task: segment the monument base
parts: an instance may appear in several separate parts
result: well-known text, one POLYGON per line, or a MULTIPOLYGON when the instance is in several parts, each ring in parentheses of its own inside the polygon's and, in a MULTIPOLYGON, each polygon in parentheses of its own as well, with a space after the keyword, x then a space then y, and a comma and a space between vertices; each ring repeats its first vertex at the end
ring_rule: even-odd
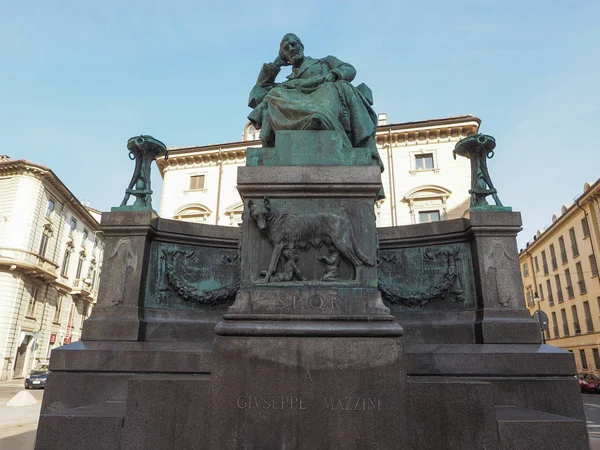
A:
POLYGON ((279 330, 279 336, 270 335, 269 327, 263 328, 254 322, 218 325, 218 333, 235 333, 235 335, 216 335, 213 348, 211 449, 330 449, 407 448, 406 379, 400 327, 396 324, 382 324, 382 330, 374 323, 358 328, 356 324, 326 323, 273 323, 279 330), (305 336, 297 336, 302 328, 305 336))

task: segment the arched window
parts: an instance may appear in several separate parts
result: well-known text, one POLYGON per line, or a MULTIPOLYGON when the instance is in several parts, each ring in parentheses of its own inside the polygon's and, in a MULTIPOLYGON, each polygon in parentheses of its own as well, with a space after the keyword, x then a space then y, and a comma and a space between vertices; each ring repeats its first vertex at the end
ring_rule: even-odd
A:
POLYGON ((243 136, 243 141, 254 140, 258 140, 260 132, 250 123, 246 123, 248 124, 244 127, 243 136))
POLYGON ((447 207, 446 203, 447 199, 451 194, 451 191, 443 187, 434 185, 424 185, 415 188, 405 194, 403 201, 409 204, 411 219, 411 223, 415 224, 420 223, 424 223, 438 221, 447 219, 447 207))
POLYGON ((225 210, 225 215, 229 217, 231 226, 240 226, 242 222, 244 207, 243 202, 240 201, 232 205, 225 210))
POLYGON ((212 211, 206 207, 200 204, 195 204, 191 205, 186 205, 179 209, 174 215, 174 219, 179 220, 197 223, 202 223, 206 222, 208 218, 212 213, 212 211))

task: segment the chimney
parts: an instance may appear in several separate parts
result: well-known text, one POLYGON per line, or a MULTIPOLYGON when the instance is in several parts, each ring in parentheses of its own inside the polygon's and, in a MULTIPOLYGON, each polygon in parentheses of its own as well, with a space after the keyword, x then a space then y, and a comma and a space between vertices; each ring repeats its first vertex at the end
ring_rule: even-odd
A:
POLYGON ((378 116, 378 125, 387 125, 387 113, 379 113, 378 116))
POLYGON ((7 155, 1 155, 0 153, 0 162, 9 161, 10 159, 11 158, 7 155))

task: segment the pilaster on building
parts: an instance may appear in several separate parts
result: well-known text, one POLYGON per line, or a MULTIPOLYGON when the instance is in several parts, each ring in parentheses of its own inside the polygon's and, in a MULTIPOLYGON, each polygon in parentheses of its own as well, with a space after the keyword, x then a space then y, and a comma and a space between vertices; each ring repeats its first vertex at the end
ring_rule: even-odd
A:
POLYGON ((538 231, 534 237, 519 254, 526 304, 532 314, 539 309, 548 316, 548 329, 543 333, 548 344, 570 351, 574 354, 577 365, 578 372, 600 375, 600 278, 598 274, 600 243, 600 179, 593 183, 585 183, 581 194, 575 198, 572 204, 562 206, 560 214, 553 215, 551 225, 543 231, 538 231))
MULTIPOLYGON (((412 224, 460 218, 469 206, 470 164, 466 158, 453 159, 453 150, 459 140, 478 131, 481 121, 476 117, 468 115, 403 123, 388 124, 386 114, 379 115, 379 122, 376 133, 377 146, 385 169, 382 176, 386 198, 375 205, 378 227, 412 224)), ((163 179, 162 197, 160 211, 161 217, 203 223, 238 227, 242 219, 243 206, 236 188, 237 167, 245 165, 246 151, 248 147, 261 147, 258 131, 249 123, 244 129, 241 141, 210 145, 170 148, 168 160, 160 159, 156 161, 163 179)))
POLYGON ((89 315, 96 300, 102 261, 104 241, 99 224, 100 212, 82 204, 55 174, 47 167, 24 160, 13 160, 3 154, 0 159, 0 268, 0 351, 2 358, 0 365, 0 380, 25 377, 34 367, 48 362, 52 349, 80 339, 83 322, 89 315))

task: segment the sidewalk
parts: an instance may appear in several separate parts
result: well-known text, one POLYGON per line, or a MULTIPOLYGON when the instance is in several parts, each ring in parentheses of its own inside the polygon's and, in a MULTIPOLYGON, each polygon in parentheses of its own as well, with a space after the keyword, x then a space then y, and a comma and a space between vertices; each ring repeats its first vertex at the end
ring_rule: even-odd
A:
POLYGON ((7 402, 18 393, 24 390, 23 379, 0 381, 0 450, 33 450, 35 441, 35 438, 44 390, 28 390, 37 400, 38 404, 33 406, 19 407, 8 407, 7 402))

